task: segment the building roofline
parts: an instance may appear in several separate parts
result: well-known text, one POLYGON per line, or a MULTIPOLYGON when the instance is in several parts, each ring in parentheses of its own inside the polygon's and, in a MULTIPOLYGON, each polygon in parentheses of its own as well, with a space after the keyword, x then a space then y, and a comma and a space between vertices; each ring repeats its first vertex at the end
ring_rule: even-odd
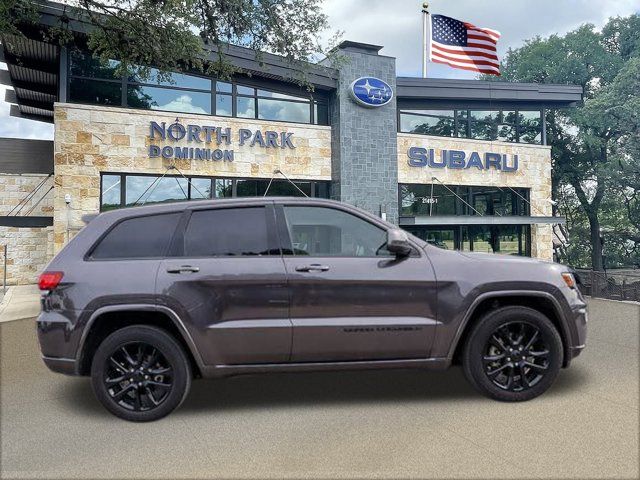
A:
POLYGON ((581 86, 575 85, 524 83, 497 81, 466 80, 431 78, 397 77, 397 97, 399 102, 405 100, 409 103, 421 100, 430 100, 456 102, 471 102, 527 104, 537 104, 550 107, 570 107, 582 103, 583 90, 581 86))

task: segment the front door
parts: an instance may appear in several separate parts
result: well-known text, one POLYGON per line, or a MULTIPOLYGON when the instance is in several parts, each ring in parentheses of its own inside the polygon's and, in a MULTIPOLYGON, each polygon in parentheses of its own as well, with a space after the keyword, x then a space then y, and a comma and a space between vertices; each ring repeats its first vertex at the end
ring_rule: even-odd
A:
POLYGON ((290 291, 290 317, 293 325, 292 362, 348 361, 423 358, 428 357, 435 332, 436 291, 435 278, 431 265, 424 253, 417 248, 412 256, 398 259, 386 250, 386 228, 340 207, 289 205, 277 206, 277 214, 280 237, 284 239, 283 250, 290 291))
POLYGON ((213 208, 188 211, 183 237, 179 239, 175 257, 165 259, 160 266, 157 282, 158 301, 174 310, 183 320, 203 357, 203 362, 209 365, 271 363, 288 362, 290 354, 292 329, 288 314, 288 294, 284 264, 276 239, 273 206, 256 206, 213 208))

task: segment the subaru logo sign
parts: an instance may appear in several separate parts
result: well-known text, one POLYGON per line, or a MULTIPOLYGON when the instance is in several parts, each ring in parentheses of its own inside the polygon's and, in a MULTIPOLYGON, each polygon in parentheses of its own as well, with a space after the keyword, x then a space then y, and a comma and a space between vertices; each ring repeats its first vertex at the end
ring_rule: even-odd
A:
POLYGON ((350 84, 350 92, 353 99, 359 104, 366 107, 379 107, 385 105, 391 101, 393 97, 393 90, 387 83, 377 78, 371 77, 360 77, 350 84))

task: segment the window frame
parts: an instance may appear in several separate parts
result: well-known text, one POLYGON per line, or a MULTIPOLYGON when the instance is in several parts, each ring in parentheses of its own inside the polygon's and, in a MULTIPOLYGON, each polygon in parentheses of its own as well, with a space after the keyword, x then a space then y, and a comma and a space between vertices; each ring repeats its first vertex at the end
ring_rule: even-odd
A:
POLYGON ((183 217, 179 223, 178 228, 171 242, 167 258, 219 259, 237 259, 244 258, 248 259, 282 257, 282 251, 278 236, 276 229, 275 215, 273 202, 264 202, 248 203, 234 204, 214 206, 195 206, 186 208, 183 217), (261 208, 264 210, 266 230, 267 250, 270 252, 278 252, 265 255, 231 256, 229 255, 202 255, 198 256, 192 255, 186 256, 186 232, 192 216, 194 212, 228 210, 248 209, 249 208, 261 208))
MULTIPOLYGON (((248 180, 263 181, 269 182, 271 178, 234 177, 230 177, 203 175, 185 175, 188 180, 187 186, 188 188, 187 193, 189 198, 176 201, 185 202, 204 200, 209 200, 225 198, 249 198, 247 197, 237 197, 237 185, 238 181, 248 180), (193 190, 191 182, 194 179, 210 179, 212 187, 211 197, 207 198, 198 197, 194 198, 191 197, 193 190), (230 182, 231 192, 231 196, 219 197, 215 196, 216 180, 225 180, 230 182)), ((142 205, 126 206, 126 178, 129 176, 162 177, 161 173, 142 173, 102 171, 100 175, 99 207, 101 212, 133 207, 142 205), (103 176, 120 176, 120 202, 116 207, 107 210, 103 209, 103 176)), ((326 184, 330 196, 331 180, 297 179, 291 179, 294 183, 305 182, 311 184, 311 193, 308 198, 330 198, 328 197, 317 197, 316 193, 320 184, 326 184)), ((165 178, 184 178, 179 175, 165 175, 165 178)), ((274 179, 274 182, 287 182, 283 179, 274 179)), ((149 203, 149 205, 160 205, 160 203, 149 203)))
POLYGON ((398 133, 406 133, 418 135, 422 135, 435 136, 443 138, 464 138, 485 141, 498 141, 506 143, 520 143, 528 145, 545 145, 545 134, 544 109, 526 108, 519 109, 515 106, 496 109, 476 107, 477 108, 445 108, 427 109, 405 108, 398 108, 397 119, 398 133), (440 111, 445 112, 454 111, 454 127, 452 136, 443 136, 435 134, 426 134, 407 131, 402 129, 402 115, 420 116, 428 118, 450 118, 445 116, 441 117, 434 113, 422 114, 417 112, 424 111, 435 112, 440 111), (501 125, 506 125, 512 127, 515 133, 515 141, 492 139, 481 139, 472 136, 472 127, 474 124, 495 125, 497 134, 501 125), (539 120, 539 127, 540 143, 525 142, 521 141, 521 134, 522 128, 520 112, 537 112, 539 120), (490 122, 472 119, 472 112, 477 112, 479 111, 490 111, 495 121, 490 122), (504 112, 515 112, 515 122, 510 122, 504 121, 504 112), (503 121, 499 123, 497 116, 502 116, 503 121), (462 116, 466 117, 464 119, 460 118, 462 116))
MULTIPOLYGON (((299 125, 313 125, 330 126, 331 113, 328 99, 319 97, 313 94, 293 93, 284 89, 279 89, 261 85, 257 82, 246 81, 235 79, 225 81, 196 72, 171 72, 177 74, 198 77, 210 81, 210 88, 206 89, 160 84, 149 81, 142 82, 130 79, 128 75, 123 75, 118 78, 101 78, 82 75, 72 74, 72 52, 66 64, 66 97, 70 103, 87 104, 72 99, 71 83, 73 79, 101 82, 119 83, 121 87, 121 96, 119 104, 115 103, 106 106, 148 110, 142 107, 128 106, 128 91, 130 87, 151 87, 177 91, 205 93, 210 96, 209 108, 211 113, 197 113, 158 109, 147 109, 151 111, 209 116, 218 116, 216 105, 217 95, 225 95, 230 97, 232 110, 230 116, 220 115, 226 118, 243 118, 260 120, 258 106, 258 99, 268 99, 286 102, 309 105, 309 122, 298 122, 287 120, 263 120, 267 121, 274 121, 299 125), (254 117, 237 117, 237 98, 252 98, 254 103, 254 117), (320 124, 315 117, 316 105, 324 105, 327 110, 327 122, 320 124), (299 98, 299 100, 289 99, 280 99, 257 94, 259 90, 275 94, 280 94, 299 98), (231 92, 223 91, 218 91, 217 83, 231 84, 231 92), (237 93, 238 87, 244 87, 253 89, 253 95, 237 93)), ((92 55, 85 49, 75 47, 83 55, 92 55)), ((105 105, 98 103, 91 103, 91 105, 105 105)))
POLYGON ((89 247, 86 251, 83 257, 83 261, 90 262, 102 262, 125 261, 138 260, 136 261, 157 260, 161 260, 168 257, 171 252, 173 243, 181 227, 183 220, 184 212, 177 210, 171 211, 149 213, 145 214, 128 216, 118 219, 103 232, 100 235, 89 247), (141 257, 96 258, 94 258, 93 254, 95 250, 102 242, 116 227, 125 222, 131 220, 163 215, 177 215, 178 217, 174 230, 171 234, 163 255, 159 256, 141 257))
MULTIPOLYGON (((301 259, 308 258, 337 259, 379 259, 377 260, 397 258, 394 254, 385 255, 363 256, 333 255, 295 255, 293 252, 293 245, 285 212, 285 207, 314 208, 323 208, 331 210, 337 210, 355 217, 367 223, 384 231, 386 237, 390 229, 387 225, 375 222, 373 219, 361 215, 346 208, 342 208, 338 205, 331 205, 315 203, 279 202, 274 204, 275 210, 275 217, 280 246, 283 258, 297 258, 301 259)), ((420 258, 422 256, 420 252, 420 247, 409 236, 409 243, 412 247, 412 251, 410 257, 420 258)))

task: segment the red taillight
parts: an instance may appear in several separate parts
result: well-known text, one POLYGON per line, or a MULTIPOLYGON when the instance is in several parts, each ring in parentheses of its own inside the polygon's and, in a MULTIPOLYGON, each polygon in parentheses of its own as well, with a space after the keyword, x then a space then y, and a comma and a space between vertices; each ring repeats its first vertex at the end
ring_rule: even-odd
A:
POLYGON ((38 285, 40 290, 51 290, 56 288, 60 282, 63 277, 63 272, 43 272, 39 277, 38 285))

